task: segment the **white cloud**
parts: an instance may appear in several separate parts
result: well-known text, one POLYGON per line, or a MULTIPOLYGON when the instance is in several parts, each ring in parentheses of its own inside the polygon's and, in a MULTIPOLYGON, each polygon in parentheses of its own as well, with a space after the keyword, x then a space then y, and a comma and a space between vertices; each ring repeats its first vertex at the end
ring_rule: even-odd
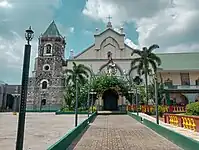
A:
POLYGON ((140 46, 148 46, 152 44, 156 43, 160 45, 160 49, 158 51, 172 52, 189 51, 199 51, 198 47, 199 39, 199 34, 197 34, 199 30, 199 19, 199 1, 195 0, 158 0, 149 1, 143 0, 136 1, 128 0, 123 1, 119 0, 88 0, 82 13, 96 20, 102 20, 103 22, 107 22, 106 17, 110 14, 113 18, 112 22, 115 26, 119 26, 124 23, 128 23, 133 22, 136 24, 137 31, 139 35, 138 41, 140 46))
POLYGON ((0 8, 11 8, 13 6, 6 0, 1 0, 0 3, 0 8))
POLYGON ((31 65, 30 72, 32 71, 33 67, 33 61, 37 53, 37 37, 42 33, 43 33, 54 17, 55 10, 57 10, 61 4, 61 0, 50 0, 46 1, 34 0, 35 1, 29 0, 4 0, 0 0, 0 19, 1 17, 0 24, 0 54, 1 52, 0 59, 0 80, 11 83, 17 83, 18 85, 21 78, 21 71, 23 60, 24 46, 26 41, 24 35, 25 30, 31 25, 35 33, 35 37, 31 43, 32 45, 31 61, 31 65))
POLYGON ((74 33, 74 27, 70 27, 69 29, 71 33, 74 33))

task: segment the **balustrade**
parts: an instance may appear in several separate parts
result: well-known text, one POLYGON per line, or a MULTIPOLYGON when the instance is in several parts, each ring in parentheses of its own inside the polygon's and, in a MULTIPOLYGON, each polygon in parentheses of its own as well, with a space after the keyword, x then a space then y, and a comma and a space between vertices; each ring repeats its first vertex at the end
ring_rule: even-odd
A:
POLYGON ((196 131, 194 132, 199 132, 199 117, 197 116, 190 116, 175 114, 164 114, 164 122, 172 125, 180 127, 191 130, 196 131))
MULTIPOLYGON (((160 106, 163 108, 164 113, 182 113, 186 111, 186 107, 184 106, 171 106, 164 105, 160 106)), ((139 110, 143 113, 149 112, 153 113, 155 110, 155 105, 141 105, 138 107, 138 111, 139 110)), ((136 111, 136 105, 128 105, 127 108, 128 111, 136 111)))

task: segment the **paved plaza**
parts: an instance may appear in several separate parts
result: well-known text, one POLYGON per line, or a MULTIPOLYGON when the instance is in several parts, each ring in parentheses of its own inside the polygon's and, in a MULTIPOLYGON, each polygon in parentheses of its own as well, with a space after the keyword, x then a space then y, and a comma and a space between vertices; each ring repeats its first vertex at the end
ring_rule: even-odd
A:
POLYGON ((68 149, 83 150, 179 150, 182 148, 180 148, 171 142, 157 134, 155 132, 138 122, 134 119, 129 116, 125 115, 106 115, 102 116, 98 116, 88 129, 85 132, 80 139, 76 140, 68 149))
MULTIPOLYGON (((56 115, 53 113, 27 113, 26 118, 25 135, 24 150, 44 150, 48 148, 51 144, 53 144, 68 132, 69 130, 74 128, 74 115, 56 115)), ((17 116, 12 114, 13 113, 0 113, 0 149, 3 150, 11 150, 15 149, 16 137, 17 128, 18 114, 17 116)), ((87 115, 79 115, 79 120, 80 122, 87 118, 87 115)))

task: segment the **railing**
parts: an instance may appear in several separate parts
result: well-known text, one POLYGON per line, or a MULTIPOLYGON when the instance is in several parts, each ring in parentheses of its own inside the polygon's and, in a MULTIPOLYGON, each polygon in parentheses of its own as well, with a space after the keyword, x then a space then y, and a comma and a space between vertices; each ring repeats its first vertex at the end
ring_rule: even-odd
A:
POLYGON ((199 132, 199 116, 188 116, 184 115, 170 114, 164 114, 164 122, 172 125, 188 129, 192 130, 196 132, 199 132))
MULTIPOLYGON (((163 112, 168 113, 182 113, 186 111, 186 106, 172 106, 162 105, 163 112)), ((152 113, 155 112, 155 105, 140 105, 138 108, 139 111, 143 113, 150 112, 152 113)), ((137 109, 136 110, 136 105, 128 105, 127 107, 127 111, 136 111, 137 109)))
POLYGON ((166 86, 165 84, 164 89, 172 89, 185 90, 193 90, 198 89, 199 91, 199 85, 172 85, 166 86))

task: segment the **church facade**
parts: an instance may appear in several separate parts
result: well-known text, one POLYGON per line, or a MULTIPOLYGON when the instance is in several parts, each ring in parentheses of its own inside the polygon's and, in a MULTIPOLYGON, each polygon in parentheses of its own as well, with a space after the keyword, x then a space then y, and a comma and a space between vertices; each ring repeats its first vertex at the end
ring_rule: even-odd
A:
MULTIPOLYGON (((122 27, 119 32, 114 30, 112 27, 111 22, 108 22, 108 23, 105 30, 101 32, 97 29, 94 35, 94 40, 95 42, 89 47, 77 55, 67 60, 67 68, 72 68, 73 64, 72 62, 76 62, 76 64, 83 64, 88 67, 93 71, 95 75, 106 74, 110 75, 109 74, 117 76, 122 76, 124 77, 129 74, 130 68, 131 70, 131 65, 132 57, 135 58, 138 56, 131 56, 133 49, 126 44, 125 45, 124 39, 125 41, 125 35, 122 27)), ((113 88, 109 89, 102 94, 98 98, 95 102, 95 105, 98 110, 121 110, 125 109, 125 104, 126 106, 127 102, 125 98, 120 91, 116 91, 113 86, 113 88)), ((132 77, 136 75, 136 71, 132 71, 131 74, 132 77)))
MULTIPOLYGON (((117 76, 121 76, 127 74, 130 69, 130 63, 132 59, 131 53, 134 52, 132 48, 125 44, 124 39, 125 39, 125 35, 121 27, 120 32, 116 32, 112 27, 111 22, 108 22, 105 30, 101 33, 97 28, 94 35, 95 41, 91 46, 84 50, 76 56, 71 56, 67 61, 64 57, 65 44, 65 39, 61 35, 58 30, 54 21, 53 21, 44 33, 39 39, 38 52, 38 56, 35 60, 35 64, 33 72, 33 76, 29 78, 27 105, 27 109, 44 109, 53 108, 55 109, 60 107, 63 99, 64 80, 63 75, 63 71, 67 68, 72 68, 72 62, 76 62, 78 64, 83 64, 91 69, 95 74, 104 73, 111 73, 117 76)), ((125 99, 116 93, 114 98, 117 98, 117 105, 125 104, 125 99)), ((95 103, 101 106, 103 105, 103 100, 99 100, 95 103)))

